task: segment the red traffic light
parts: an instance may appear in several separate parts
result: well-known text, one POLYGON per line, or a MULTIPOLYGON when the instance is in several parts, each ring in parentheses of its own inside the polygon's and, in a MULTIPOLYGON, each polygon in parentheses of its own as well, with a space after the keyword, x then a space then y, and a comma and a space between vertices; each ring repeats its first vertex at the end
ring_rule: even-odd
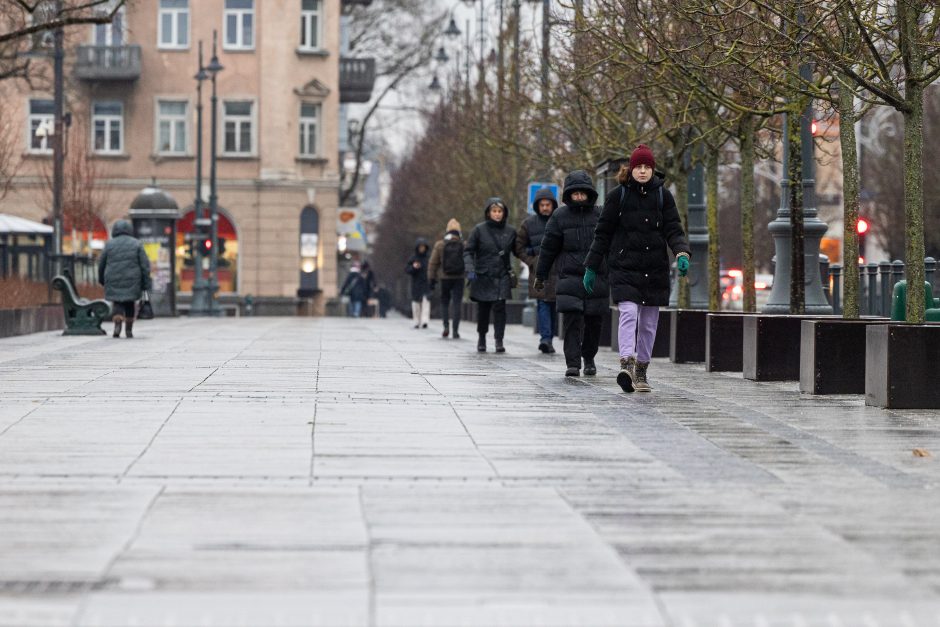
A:
POLYGON ((206 250, 210 250, 212 246, 212 241, 209 239, 208 239, 204 241, 204 247, 206 250))
POLYGON ((816 136, 818 132, 818 125, 816 120, 811 121, 811 132, 812 136, 816 136))
POLYGON ((866 234, 869 229, 869 225, 868 221, 860 217, 857 222, 857 232, 860 236, 866 234))

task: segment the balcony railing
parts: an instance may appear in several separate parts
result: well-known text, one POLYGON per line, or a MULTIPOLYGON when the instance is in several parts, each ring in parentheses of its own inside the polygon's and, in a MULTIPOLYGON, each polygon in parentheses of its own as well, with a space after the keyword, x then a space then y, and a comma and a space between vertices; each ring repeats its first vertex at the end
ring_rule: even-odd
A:
POLYGON ((132 81, 140 77, 141 69, 141 47, 137 45, 111 46, 86 45, 77 47, 77 59, 75 69, 76 76, 81 79, 94 80, 132 81))
POLYGON ((372 4, 372 0, 342 0, 342 4, 345 8, 345 6, 356 6, 354 5, 368 6, 372 4))
POLYGON ((371 98, 376 76, 376 64, 374 58, 340 58, 340 102, 345 103, 357 102, 361 103, 368 102, 371 98))

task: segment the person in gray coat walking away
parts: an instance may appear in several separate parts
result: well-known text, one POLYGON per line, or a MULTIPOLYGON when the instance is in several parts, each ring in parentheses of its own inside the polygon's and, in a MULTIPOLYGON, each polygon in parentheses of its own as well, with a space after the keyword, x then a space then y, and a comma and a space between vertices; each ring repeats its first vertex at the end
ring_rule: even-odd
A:
POLYGON ((105 288, 105 299, 112 301, 116 312, 113 317, 114 325, 113 337, 120 337, 122 325, 126 325, 126 338, 132 338, 136 303, 142 296, 143 292, 151 290, 150 262, 140 241, 133 237, 133 228, 129 220, 117 220, 112 229, 111 238, 106 244, 98 264, 98 280, 105 288))
POLYGON ((510 298, 513 281, 510 256, 514 250, 516 233, 513 227, 507 224, 508 211, 504 202, 498 196, 487 199, 484 208, 484 221, 475 226, 466 242, 464 255, 466 275, 470 285, 470 299, 478 304, 478 352, 486 352, 486 341, 491 313, 494 321, 495 348, 497 353, 505 353, 503 342, 506 322, 506 300, 510 298))
POLYGON ((515 254, 521 261, 529 266, 529 298, 537 300, 537 319, 540 338, 538 349, 545 354, 556 353, 551 341, 557 332, 556 297, 556 273, 553 268, 541 289, 536 289, 536 267, 540 249, 549 219, 559 206, 550 188, 544 187, 536 192, 532 207, 534 214, 527 217, 517 231, 515 247, 515 254))

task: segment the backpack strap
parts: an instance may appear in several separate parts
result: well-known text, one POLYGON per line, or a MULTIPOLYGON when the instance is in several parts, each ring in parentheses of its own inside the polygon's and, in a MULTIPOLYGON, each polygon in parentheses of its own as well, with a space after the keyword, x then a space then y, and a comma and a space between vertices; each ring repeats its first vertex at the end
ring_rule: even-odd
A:
POLYGON ((664 201, 663 188, 661 185, 658 189, 658 210, 661 215, 664 207, 664 201))

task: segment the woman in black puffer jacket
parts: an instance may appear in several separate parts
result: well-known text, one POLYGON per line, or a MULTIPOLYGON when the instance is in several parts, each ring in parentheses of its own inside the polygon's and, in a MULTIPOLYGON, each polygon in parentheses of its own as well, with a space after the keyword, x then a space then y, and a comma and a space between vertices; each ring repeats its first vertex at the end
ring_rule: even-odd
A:
POLYGON ((583 358, 584 375, 596 375, 596 369, 594 361, 598 348, 603 316, 607 315, 609 303, 606 262, 601 260, 591 295, 582 283, 585 270, 583 261, 589 250, 601 211, 595 204, 598 196, 589 174, 581 169, 570 173, 565 179, 562 197, 564 204, 556 210, 548 221, 542 241, 536 272, 536 290, 549 277, 553 264, 557 273, 556 300, 558 311, 564 313, 564 351, 567 365, 566 376, 579 376, 583 358))
POLYGON ((668 305, 671 261, 667 246, 676 257, 679 274, 684 277, 689 268, 690 250, 673 196, 664 185, 664 176, 655 172, 655 160, 652 152, 646 145, 639 145, 632 154, 628 166, 623 167, 618 175, 619 184, 607 196, 586 261, 585 286, 589 288, 605 257, 609 268, 611 296, 619 307, 619 346, 621 370, 616 379, 625 392, 651 392, 646 375, 658 323, 659 307, 668 305))

